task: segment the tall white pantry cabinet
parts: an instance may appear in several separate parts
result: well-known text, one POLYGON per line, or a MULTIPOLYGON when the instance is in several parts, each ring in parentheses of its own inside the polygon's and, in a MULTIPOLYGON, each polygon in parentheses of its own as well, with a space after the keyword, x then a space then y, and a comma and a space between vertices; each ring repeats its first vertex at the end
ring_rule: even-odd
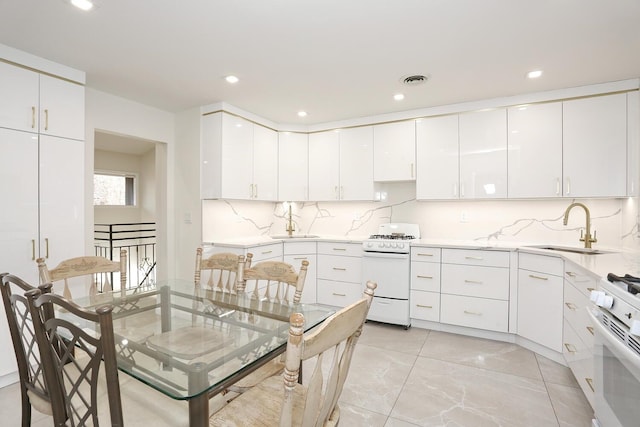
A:
MULTIPOLYGON (((4 206, 0 213, 0 271, 17 275, 33 285, 38 285, 36 258, 45 257, 48 265, 55 266, 63 259, 84 255, 84 123, 85 95, 84 82, 79 83, 33 70, 33 66, 23 67, 0 58, 0 157, 2 164, 0 168, 0 194, 4 206)), ((0 366, 0 386, 15 380, 16 365, 4 309, 0 308, 0 366)), ((54 287, 54 292, 62 292, 54 287)))

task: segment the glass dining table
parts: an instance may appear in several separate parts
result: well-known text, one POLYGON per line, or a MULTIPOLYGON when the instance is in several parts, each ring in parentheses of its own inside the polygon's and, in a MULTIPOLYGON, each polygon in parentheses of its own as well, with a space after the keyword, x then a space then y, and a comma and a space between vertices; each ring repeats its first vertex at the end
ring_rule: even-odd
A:
POLYGON ((135 292, 110 292, 73 300, 79 305, 88 308, 109 304, 114 305, 113 316, 118 369, 173 399, 189 401, 189 426, 208 426, 209 398, 223 391, 242 378, 286 351, 290 315, 297 311, 305 316, 305 331, 320 324, 334 312, 330 307, 314 304, 298 304, 258 299, 249 294, 234 294, 212 290, 206 287, 196 288, 193 282, 181 280, 158 282, 154 290, 135 292))

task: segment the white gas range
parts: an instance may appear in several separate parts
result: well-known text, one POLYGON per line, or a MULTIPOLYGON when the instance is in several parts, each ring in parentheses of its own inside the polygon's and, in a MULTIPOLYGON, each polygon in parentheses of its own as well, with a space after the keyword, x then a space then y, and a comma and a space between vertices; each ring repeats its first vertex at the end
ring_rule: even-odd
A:
POLYGON ((410 284, 410 241, 421 238, 418 224, 398 223, 387 223, 379 226, 378 233, 371 236, 363 242, 363 259, 362 270, 363 284, 370 279, 378 284, 375 294, 367 319, 387 323, 400 325, 408 329, 410 325, 410 308, 409 304, 410 284))

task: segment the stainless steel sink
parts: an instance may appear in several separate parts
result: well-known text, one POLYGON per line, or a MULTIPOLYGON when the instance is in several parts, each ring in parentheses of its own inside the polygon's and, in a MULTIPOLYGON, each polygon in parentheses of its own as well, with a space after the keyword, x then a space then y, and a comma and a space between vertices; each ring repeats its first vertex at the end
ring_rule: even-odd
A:
POLYGON ((589 255, 606 254, 615 253, 613 252, 590 248, 577 247, 554 245, 530 245, 525 247, 556 251, 567 252, 589 255))
POLYGON ((273 239, 287 239, 306 238, 316 238, 320 236, 315 235, 301 234, 295 235, 295 234, 290 236, 286 234, 284 235, 277 235, 269 236, 273 239))

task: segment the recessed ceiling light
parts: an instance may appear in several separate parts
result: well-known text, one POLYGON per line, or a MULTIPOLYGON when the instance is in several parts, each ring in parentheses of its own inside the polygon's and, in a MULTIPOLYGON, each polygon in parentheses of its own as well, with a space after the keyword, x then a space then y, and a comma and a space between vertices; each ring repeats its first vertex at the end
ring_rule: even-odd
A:
POLYGON ((305 117, 309 114, 308 113, 304 111, 300 111, 296 114, 300 117, 305 117))
POLYGON ((91 10, 94 6, 94 4, 89 0, 71 0, 71 4, 78 8, 82 10, 87 11, 91 10))
POLYGON ((541 77, 542 73, 543 73, 542 70, 535 70, 527 73, 527 77, 531 79, 533 79, 541 77))
POLYGON ((228 75, 230 76, 226 76, 225 79, 227 82, 233 84, 238 82, 239 80, 239 78, 233 75, 228 75))
POLYGON ((405 98, 404 94, 400 93, 393 95, 394 100, 399 101, 403 100, 405 98))

